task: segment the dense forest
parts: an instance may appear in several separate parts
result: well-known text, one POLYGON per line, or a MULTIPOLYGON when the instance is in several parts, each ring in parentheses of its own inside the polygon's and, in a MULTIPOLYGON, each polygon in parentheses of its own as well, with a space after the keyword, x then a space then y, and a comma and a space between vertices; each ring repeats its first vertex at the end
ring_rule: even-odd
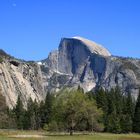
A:
POLYGON ((4 98, 0 93, 0 129, 13 129, 30 130, 34 130, 43 129, 49 131, 63 131, 69 132, 71 136, 74 131, 89 131, 100 132, 123 133, 128 133, 133 132, 140 133, 140 93, 136 102, 132 97, 130 92, 127 96, 123 95, 118 87, 115 88, 109 91, 105 91, 101 88, 95 92, 90 92, 85 94, 81 88, 74 90, 66 89, 54 94, 47 93, 45 101, 38 103, 30 98, 26 107, 24 106, 19 95, 16 106, 12 109, 7 108, 5 102, 4 98))

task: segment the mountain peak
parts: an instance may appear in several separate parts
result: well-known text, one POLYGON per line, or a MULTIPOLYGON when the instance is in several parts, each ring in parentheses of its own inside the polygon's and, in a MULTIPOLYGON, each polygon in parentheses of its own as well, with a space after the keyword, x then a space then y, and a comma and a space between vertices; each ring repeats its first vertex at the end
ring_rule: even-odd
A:
POLYGON ((111 53, 105 48, 103 46, 96 43, 88 39, 78 36, 74 37, 71 38, 73 39, 80 40, 81 42, 85 44, 92 53, 94 53, 105 56, 111 56, 111 53))

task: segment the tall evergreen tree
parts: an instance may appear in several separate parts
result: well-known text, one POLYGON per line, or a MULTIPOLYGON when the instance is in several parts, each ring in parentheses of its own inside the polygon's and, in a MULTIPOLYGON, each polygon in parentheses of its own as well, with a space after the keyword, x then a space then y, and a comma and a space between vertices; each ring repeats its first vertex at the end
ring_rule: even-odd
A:
POLYGON ((23 107, 23 102, 22 104, 21 98, 22 97, 18 96, 17 102, 14 110, 16 118, 17 126, 18 129, 23 129, 24 113, 24 111, 25 111, 23 107))
POLYGON ((40 116, 39 112, 40 114, 39 108, 40 110, 39 105, 35 99, 34 104, 34 110, 35 114, 34 112, 35 116, 35 121, 36 123, 35 128, 36 130, 40 128, 41 126, 41 120, 40 116))
POLYGON ((121 122, 120 120, 121 126, 121 132, 123 133, 127 133, 132 132, 132 119, 130 115, 128 114, 123 114, 121 117, 121 122))
POLYGON ((108 107, 107 114, 105 124, 105 131, 110 132, 116 133, 120 133, 121 131, 121 126, 120 121, 122 113, 122 96, 120 91, 118 87, 114 88, 116 89, 112 89, 107 93, 108 107))
POLYGON ((119 87, 118 86, 114 89, 115 93, 114 91, 115 100, 116 112, 119 116, 117 117, 121 117, 122 113, 123 105, 123 96, 121 91, 119 87))
POLYGON ((130 92, 129 91, 126 101, 126 113, 129 114, 132 119, 133 119, 135 110, 135 105, 130 92))
POLYGON ((47 124, 51 121, 52 109, 53 101, 54 97, 53 96, 49 91, 46 96, 44 107, 44 118, 45 116, 44 121, 46 122, 43 122, 47 124))
POLYGON ((40 127, 43 128, 45 123, 45 119, 46 120, 44 111, 45 109, 45 105, 43 104, 45 104, 42 100, 41 103, 40 102, 38 111, 40 122, 40 127))
POLYGON ((34 102, 31 98, 28 100, 27 109, 24 116, 24 129, 30 129, 34 130, 39 128, 40 126, 40 121, 38 107, 38 102, 37 104, 36 99, 34 102))
POLYGON ((123 113, 121 117, 121 124, 122 132, 125 133, 132 132, 132 124, 134 113, 134 106, 135 108, 134 102, 132 98, 131 94, 129 91, 128 95, 123 97, 123 106, 122 104, 123 109, 123 113))
POLYGON ((96 100, 97 106, 98 108, 102 108, 105 113, 107 110, 107 103, 106 92, 102 89, 104 88, 100 88, 96 93, 96 100))
POLYGON ((105 128, 106 130, 108 115, 108 104, 107 95, 108 93, 107 92, 102 89, 104 88, 101 88, 97 90, 95 96, 96 103, 98 108, 103 110, 103 120, 105 128))
POLYGON ((133 131, 137 133, 140 133, 140 92, 139 90, 139 94, 136 105, 135 110, 133 122, 133 131))

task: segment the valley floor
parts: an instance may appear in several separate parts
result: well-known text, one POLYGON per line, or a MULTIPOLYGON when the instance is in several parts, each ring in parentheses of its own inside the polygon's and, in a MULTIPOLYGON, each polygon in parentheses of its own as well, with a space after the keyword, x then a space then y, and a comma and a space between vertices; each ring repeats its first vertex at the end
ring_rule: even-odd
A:
POLYGON ((76 133, 72 136, 69 136, 69 134, 63 133, 50 133, 43 131, 23 131, 7 130, 0 130, 0 140, 140 140, 140 135, 136 134, 122 134, 116 135, 118 134, 99 133, 76 133))

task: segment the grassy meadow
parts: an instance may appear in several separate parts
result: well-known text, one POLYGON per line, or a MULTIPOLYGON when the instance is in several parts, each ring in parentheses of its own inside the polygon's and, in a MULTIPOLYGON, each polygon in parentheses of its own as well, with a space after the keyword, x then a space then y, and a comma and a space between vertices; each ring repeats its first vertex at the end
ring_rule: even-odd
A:
POLYGON ((0 140, 41 140, 39 139, 44 140, 140 140, 140 135, 136 134, 117 134, 101 133, 74 133, 74 135, 70 137, 68 133, 50 133, 42 131, 26 131, 4 130, 0 130, 0 140))

